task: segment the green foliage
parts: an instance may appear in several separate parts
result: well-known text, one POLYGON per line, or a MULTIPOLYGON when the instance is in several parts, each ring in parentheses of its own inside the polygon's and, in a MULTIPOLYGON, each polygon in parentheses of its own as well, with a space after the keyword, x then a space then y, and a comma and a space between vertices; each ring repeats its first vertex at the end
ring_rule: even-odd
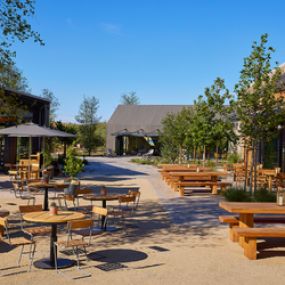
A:
POLYGON ((261 188, 256 190, 253 195, 253 198, 255 202, 276 202, 276 194, 267 190, 266 188, 261 188))
POLYGON ((88 152, 89 156, 90 156, 92 151, 95 147, 97 142, 96 141, 96 135, 95 131, 96 129, 96 125, 98 121, 97 112, 99 107, 99 103, 98 99, 93 96, 93 97, 84 98, 82 104, 80 105, 79 114, 76 116, 76 120, 80 123, 79 130, 79 141, 84 147, 88 152))
POLYGON ((29 18, 33 16, 35 12, 35 7, 34 9, 35 1, 33 0, 1 0, 0 5, 0 31, 1 35, 0 46, 0 65, 8 64, 12 64, 12 57, 15 56, 15 52, 11 51, 12 44, 17 40, 18 41, 23 42, 31 38, 36 42, 43 44, 39 34, 33 30, 29 22, 29 18))
POLYGON ((227 162, 230 163, 238 163, 242 161, 242 159, 238 153, 231 153, 229 154, 228 154, 227 158, 227 162))
POLYGON ((223 195, 227 201, 236 202, 276 202, 276 194, 272 192, 271 192, 264 188, 258 189, 255 191, 253 195, 252 195, 248 192, 247 192, 240 188, 228 188, 223 194, 223 195))
POLYGON ((278 135, 278 126, 284 122, 285 110, 285 104, 282 96, 277 97, 276 94, 280 88, 280 80, 281 72, 279 68, 272 69, 271 65, 272 53, 275 52, 273 48, 267 45, 268 41, 268 34, 261 35, 260 43, 254 42, 251 53, 248 57, 244 59, 244 65, 240 75, 240 79, 238 83, 235 87, 235 91, 237 95, 237 100, 236 111, 238 119, 240 122, 240 135, 252 148, 252 163, 250 177, 251 180, 250 189, 253 185, 256 190, 256 184, 253 178, 257 176, 252 174, 256 172, 257 149, 261 141, 269 141, 278 135))
POLYGON ((131 91, 131 92, 126 93, 121 96, 121 100, 122 104, 127 105, 138 105, 140 102, 139 97, 137 96, 135 91, 131 91))
POLYGON ((215 170, 217 165, 217 163, 216 162, 212 160, 208 160, 205 165, 213 170, 215 170))
POLYGON ((188 131, 190 127, 192 116, 191 110, 189 108, 185 108, 177 114, 170 113, 164 118, 162 122, 163 128, 160 138, 160 142, 162 146, 162 156, 168 159, 172 162, 174 162, 178 159, 179 164, 183 161, 184 150, 189 148, 189 146, 191 143, 188 131))
POLYGON ((224 196, 227 201, 234 202, 249 202, 252 200, 251 197, 250 193, 246 192, 242 189, 236 188, 230 188, 223 192, 223 194, 224 196))
POLYGON ((84 166, 82 159, 76 157, 75 147, 72 145, 67 149, 67 155, 65 161, 64 171, 70 176, 74 178, 75 177, 83 170, 84 166))
POLYGON ((56 117, 56 113, 60 104, 57 98, 54 94, 53 92, 46 88, 42 90, 42 97, 50 101, 50 105, 49 120, 50 123, 55 122, 56 117))

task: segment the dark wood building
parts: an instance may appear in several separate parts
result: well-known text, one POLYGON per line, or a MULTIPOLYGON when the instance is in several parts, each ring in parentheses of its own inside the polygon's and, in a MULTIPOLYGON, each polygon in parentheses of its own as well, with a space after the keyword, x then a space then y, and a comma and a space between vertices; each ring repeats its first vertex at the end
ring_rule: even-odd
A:
MULTIPOLYGON (((41 126, 49 127, 49 119, 50 103, 47 99, 32 95, 28 93, 17 91, 10 89, 1 89, 1 97, 4 101, 8 96, 13 97, 13 99, 17 104, 23 108, 22 120, 26 122, 32 122, 41 126)), ((6 163, 16 163, 17 155, 17 138, 7 137, 0 137, 0 165, 4 165, 6 163)), ((4 128, 15 125, 17 121, 15 115, 15 114, 8 113, 12 111, 0 114, 0 128, 4 128)), ((41 138, 32 138, 32 152, 35 153, 41 150, 41 138)))

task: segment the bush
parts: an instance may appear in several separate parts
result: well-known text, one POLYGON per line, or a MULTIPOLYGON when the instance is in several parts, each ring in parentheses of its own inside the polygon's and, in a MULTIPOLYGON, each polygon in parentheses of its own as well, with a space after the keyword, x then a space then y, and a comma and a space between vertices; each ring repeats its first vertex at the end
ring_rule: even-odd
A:
POLYGON ((215 170, 216 166, 216 162, 212 160, 208 160, 206 163, 206 166, 212 170, 215 170))
POLYGON ((234 188, 230 188, 222 194, 224 195, 224 196, 227 201, 234 202, 250 202, 252 199, 250 193, 246 192, 242 189, 234 188))
POLYGON ((227 201, 234 202, 276 202, 276 194, 272 192, 268 191, 268 190, 269 189, 263 188, 256 190, 254 194, 252 196, 249 192, 245 192, 243 189, 235 188, 229 188, 226 192, 222 193, 227 201))
POLYGON ((254 200, 254 201, 259 202, 276 202, 276 194, 267 190, 266 188, 263 188, 256 190, 253 196, 254 200))
POLYGON ((227 159, 228 163, 238 163, 242 161, 242 160, 239 154, 235 153, 230 153, 229 155, 228 153, 227 159))

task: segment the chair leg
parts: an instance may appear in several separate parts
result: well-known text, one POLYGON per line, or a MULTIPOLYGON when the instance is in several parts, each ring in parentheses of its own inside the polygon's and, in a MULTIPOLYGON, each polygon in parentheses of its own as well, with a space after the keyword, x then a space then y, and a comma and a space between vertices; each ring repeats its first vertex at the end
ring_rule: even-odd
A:
POLYGON ((17 264, 19 267, 21 262, 24 249, 24 245, 22 245, 21 248, 20 254, 18 260, 17 264))
POLYGON ((76 257, 77 261, 77 266, 79 270, 80 268, 80 263, 78 251, 78 247, 75 248, 75 250, 73 246, 72 248, 73 252, 76 257))
POLYGON ((33 247, 30 258, 30 262, 29 271, 31 271, 33 263, 35 253, 36 249, 36 242, 35 244, 34 242, 33 247))

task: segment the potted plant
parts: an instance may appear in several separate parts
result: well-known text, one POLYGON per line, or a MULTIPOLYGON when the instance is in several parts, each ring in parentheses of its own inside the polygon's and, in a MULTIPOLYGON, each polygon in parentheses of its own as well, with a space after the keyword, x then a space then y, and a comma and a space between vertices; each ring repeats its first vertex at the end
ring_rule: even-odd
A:
POLYGON ((66 174, 68 174, 71 178, 70 185, 66 192, 68 192, 66 194, 74 196, 76 192, 76 189, 80 186, 78 181, 77 176, 83 169, 84 165, 82 160, 76 156, 75 149, 73 145, 71 145, 67 150, 67 156, 66 156, 64 169, 66 174))
POLYGON ((57 215, 58 213, 58 208, 55 202, 52 202, 50 205, 50 210, 49 210, 51 215, 57 215))

